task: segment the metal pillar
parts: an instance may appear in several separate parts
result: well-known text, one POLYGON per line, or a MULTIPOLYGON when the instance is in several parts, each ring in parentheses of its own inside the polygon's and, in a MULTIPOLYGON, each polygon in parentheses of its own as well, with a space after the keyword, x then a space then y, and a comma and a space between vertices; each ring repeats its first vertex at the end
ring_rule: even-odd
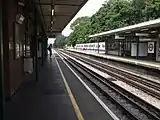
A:
POLYGON ((157 38, 156 49, 156 61, 160 61, 160 36, 159 32, 160 34, 160 29, 158 29, 157 37, 158 39, 157 38))
POLYGON ((123 57, 125 57, 125 40, 121 40, 123 41, 123 57))
POLYGON ((136 59, 139 59, 139 38, 140 37, 136 36, 137 48, 137 52, 136 59))
POLYGON ((133 35, 129 37, 130 41, 130 55, 131 57, 132 45, 132 40, 133 42, 132 38, 133 40, 133 35))
POLYGON ((2 30, 2 24, 3 26, 2 21, 2 5, 4 7, 2 4, 2 0, 0 0, 0 120, 4 120, 4 107, 5 109, 4 105, 5 101, 4 103, 4 86, 3 71, 3 53, 2 49, 3 51, 3 47, 2 44, 3 46, 2 42, 3 38, 2 40, 2 33, 3 35, 2 30))
POLYGON ((105 39, 105 54, 107 54, 107 39, 105 39))
POLYGON ((38 42, 37 37, 37 12, 35 7, 35 17, 34 24, 35 22, 34 26, 35 24, 34 30, 35 34, 34 32, 34 39, 35 37, 34 41, 35 39, 35 45, 34 43, 35 47, 35 78, 37 82, 38 80, 38 57, 37 53, 38 47, 37 46, 38 42))
POLYGON ((27 44, 28 40, 28 33, 27 35, 28 29, 28 19, 26 19, 25 22, 25 42, 24 40, 25 48, 25 57, 27 54, 26 55, 27 51, 27 47, 26 49, 28 42, 27 44))
POLYGON ((118 41, 118 56, 120 56, 120 39, 116 40, 118 41))
POLYGON ((45 59, 47 57, 48 53, 47 47, 48 43, 48 40, 46 38, 45 43, 45 59))
POLYGON ((42 51, 42 68, 44 65, 44 40, 42 36, 42 45, 41 43, 42 51))
POLYGON ((99 52, 99 40, 97 41, 98 43, 98 54, 99 52))

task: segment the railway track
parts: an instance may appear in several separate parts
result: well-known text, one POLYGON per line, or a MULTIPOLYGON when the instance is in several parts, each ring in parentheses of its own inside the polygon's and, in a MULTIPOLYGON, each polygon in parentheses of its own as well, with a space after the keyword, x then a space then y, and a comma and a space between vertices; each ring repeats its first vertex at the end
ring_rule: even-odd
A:
POLYGON ((159 99, 160 99, 160 83, 155 82, 148 79, 143 78, 138 76, 134 74, 132 74, 123 70, 121 70, 112 66, 108 65, 107 65, 104 63, 100 62, 96 60, 93 60, 89 58, 85 57, 84 56, 69 52, 66 52, 66 53, 71 55, 71 56, 76 58, 77 59, 82 61, 92 66, 113 77, 116 79, 120 80, 130 85, 142 90, 143 91, 159 99))
MULTIPOLYGON (((98 74, 94 72, 85 66, 76 61, 76 59, 69 55, 61 51, 60 53, 69 64, 71 65, 87 78, 103 95, 107 98, 108 98, 122 111, 122 108, 124 114, 128 116, 126 117, 131 119, 129 120, 160 120, 160 110, 151 105, 147 103, 141 99, 136 96, 133 95, 129 92, 116 85, 110 81, 107 81, 106 83, 106 79, 98 74)), ((82 59, 81 62, 83 62, 82 59)))

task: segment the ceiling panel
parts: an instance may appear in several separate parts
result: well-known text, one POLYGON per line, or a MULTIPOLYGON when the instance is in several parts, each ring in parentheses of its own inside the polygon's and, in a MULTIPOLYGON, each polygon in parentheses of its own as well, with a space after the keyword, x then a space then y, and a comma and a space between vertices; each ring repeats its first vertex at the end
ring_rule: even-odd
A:
POLYGON ((61 13, 65 14, 63 15, 67 14, 71 14, 71 15, 75 13, 75 11, 77 11, 79 7, 77 6, 70 6, 62 5, 64 6, 60 5, 55 5, 55 14, 58 13, 56 14, 61 13))
POLYGON ((85 3, 89 0, 40 0, 40 5, 43 13, 43 17, 46 25, 45 24, 46 28, 46 32, 47 31, 49 32, 46 34, 50 35, 54 34, 54 32, 58 33, 62 31, 65 27, 71 20, 74 16, 79 10, 82 6, 83 8, 84 3, 85 3), (52 6, 51 5, 55 6, 54 7, 54 16, 51 15, 51 10, 52 6), (51 17, 53 17, 54 24, 52 25, 51 24, 51 17), (52 30, 49 28, 52 26, 52 30))
POLYGON ((49 14, 51 14, 51 5, 41 5, 42 10, 44 15, 49 14))
MULTIPOLYGON (((53 25, 53 28, 61 28, 62 31, 65 26, 67 21, 68 23, 70 21, 70 17, 65 17, 67 16, 63 17, 65 16, 59 16, 56 18, 55 18, 54 22, 55 21, 53 25), (64 18, 66 22, 62 22, 64 21, 64 18)), ((50 23, 52 22, 48 21, 45 21, 47 26, 50 27, 50 23)))
POLYGON ((45 22, 46 21, 51 21, 51 16, 47 15, 44 15, 45 22))
POLYGON ((50 4, 51 2, 51 0, 40 0, 40 3, 46 3, 50 4))
POLYGON ((85 3, 83 2, 88 0, 56 0, 55 3, 56 4, 67 4, 74 5, 72 4, 81 5, 83 3, 85 3))

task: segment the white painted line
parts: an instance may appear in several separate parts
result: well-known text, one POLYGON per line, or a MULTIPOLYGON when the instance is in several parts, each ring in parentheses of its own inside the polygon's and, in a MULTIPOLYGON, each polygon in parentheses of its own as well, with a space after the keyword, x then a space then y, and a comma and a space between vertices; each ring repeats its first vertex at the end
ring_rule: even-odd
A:
POLYGON ((108 114, 109 113, 110 116, 115 120, 121 120, 110 110, 98 96, 92 91, 89 87, 76 73, 68 64, 68 63, 65 62, 64 59, 62 59, 61 55, 58 54, 60 53, 57 53, 65 64, 66 64, 66 65, 72 72, 79 80, 90 93, 99 103, 105 110, 108 114))

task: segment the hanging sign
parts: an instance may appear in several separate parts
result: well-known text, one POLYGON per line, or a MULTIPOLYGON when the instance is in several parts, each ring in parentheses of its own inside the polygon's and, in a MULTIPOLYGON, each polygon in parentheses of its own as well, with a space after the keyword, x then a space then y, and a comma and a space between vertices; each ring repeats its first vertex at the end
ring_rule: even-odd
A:
POLYGON ((148 42, 148 53, 154 53, 154 42, 148 42))

